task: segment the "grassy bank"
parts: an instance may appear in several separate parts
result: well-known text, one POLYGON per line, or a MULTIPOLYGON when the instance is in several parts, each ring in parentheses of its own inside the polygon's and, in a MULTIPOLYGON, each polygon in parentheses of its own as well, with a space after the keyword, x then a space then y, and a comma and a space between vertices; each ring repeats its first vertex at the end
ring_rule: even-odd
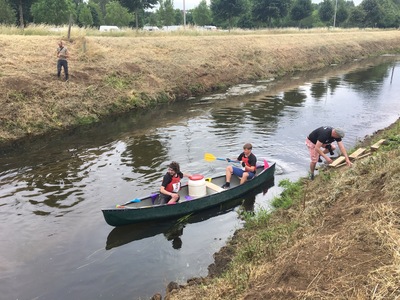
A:
POLYGON ((294 183, 286 181, 281 183, 285 186, 285 191, 274 202, 277 208, 272 214, 262 210, 254 216, 247 216, 245 228, 237 231, 231 241, 218 253, 214 255, 215 263, 212 269, 221 271, 213 273, 210 277, 190 280, 190 284, 169 294, 170 299, 343 299, 399 299, 400 293, 400 163, 398 158, 400 154, 400 120, 389 128, 366 139, 363 146, 371 145, 381 138, 386 138, 388 143, 371 156, 356 161, 352 168, 329 169, 321 174, 313 181, 302 179, 294 183))
POLYGON ((347 30, 343 31, 314 30, 310 31, 272 31, 221 33, 176 33, 151 35, 147 33, 120 33, 116 36, 100 35, 76 29, 72 30, 72 41, 66 44, 70 52, 70 83, 58 81, 56 77, 56 55, 57 41, 66 34, 65 29, 56 35, 41 35, 41 28, 22 32, 12 28, 1 28, 0 33, 0 88, 2 92, 0 96, 0 146, 31 137, 96 122, 110 115, 123 113, 181 99, 226 87, 238 83, 280 76, 286 73, 301 70, 308 70, 390 52, 398 52, 400 48, 400 31, 347 30))

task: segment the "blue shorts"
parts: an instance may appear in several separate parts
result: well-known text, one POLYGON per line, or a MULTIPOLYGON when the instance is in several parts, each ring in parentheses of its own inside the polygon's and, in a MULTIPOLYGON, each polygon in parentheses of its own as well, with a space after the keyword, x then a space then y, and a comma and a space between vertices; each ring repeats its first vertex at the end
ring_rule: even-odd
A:
MULTIPOLYGON (((242 177, 244 172, 241 168, 235 167, 233 167, 233 174, 239 177, 242 177)), ((251 172, 246 172, 249 174, 248 179, 252 179, 255 175, 255 173, 251 172)))

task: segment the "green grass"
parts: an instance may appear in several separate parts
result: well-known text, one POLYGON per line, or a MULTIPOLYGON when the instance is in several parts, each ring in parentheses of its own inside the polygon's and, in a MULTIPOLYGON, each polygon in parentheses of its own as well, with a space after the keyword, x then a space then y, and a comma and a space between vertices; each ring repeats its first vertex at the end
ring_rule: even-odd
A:
POLYGON ((303 194, 303 185, 301 181, 293 182, 287 179, 283 179, 278 185, 279 187, 283 187, 285 189, 284 190, 279 197, 275 197, 272 202, 272 206, 277 209, 281 208, 286 209, 291 207, 297 199, 301 199, 303 194))
POLYGON ((108 75, 105 79, 105 82, 112 87, 116 89, 122 90, 129 86, 129 85, 131 81, 129 78, 122 76, 118 76, 116 73, 108 75))
POLYGON ((89 125, 98 122, 98 117, 95 115, 89 115, 87 116, 78 116, 76 119, 76 124, 79 125, 89 125))

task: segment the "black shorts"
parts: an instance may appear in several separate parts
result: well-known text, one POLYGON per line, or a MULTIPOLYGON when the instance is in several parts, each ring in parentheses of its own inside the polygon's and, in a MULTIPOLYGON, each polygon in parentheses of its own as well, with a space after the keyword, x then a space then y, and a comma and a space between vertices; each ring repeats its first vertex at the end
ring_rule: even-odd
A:
POLYGON ((154 205, 160 205, 168 203, 171 198, 171 196, 162 194, 160 193, 156 199, 155 198, 154 205))

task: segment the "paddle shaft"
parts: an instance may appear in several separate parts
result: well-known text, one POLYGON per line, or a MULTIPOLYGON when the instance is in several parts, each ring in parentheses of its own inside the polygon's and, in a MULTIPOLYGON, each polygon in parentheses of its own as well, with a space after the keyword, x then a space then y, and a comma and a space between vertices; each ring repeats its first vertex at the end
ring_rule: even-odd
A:
POLYGON ((129 201, 123 204, 123 205, 127 205, 127 204, 140 202, 141 200, 137 198, 134 199, 129 201))
POLYGON ((227 159, 225 158, 219 158, 214 156, 213 154, 209 153, 205 153, 204 158, 207 161, 215 161, 213 160, 227 161, 227 159))
MULTIPOLYGON (((134 199, 129 201, 123 204, 122 206, 132 203, 137 203, 142 201, 141 199, 137 198, 134 199)), ((151 194, 150 196, 152 199, 154 203, 154 200, 158 197, 159 193, 155 192, 151 194)))
MULTIPOLYGON (((213 154, 209 153, 205 153, 204 158, 207 161, 212 161, 217 160, 226 161, 232 163, 241 163, 236 160, 235 160, 220 158, 215 157, 213 154)), ((264 169, 268 168, 269 166, 268 162, 264 159, 264 164, 262 165, 258 164, 256 165, 257 167, 262 166, 264 166, 264 169)))

